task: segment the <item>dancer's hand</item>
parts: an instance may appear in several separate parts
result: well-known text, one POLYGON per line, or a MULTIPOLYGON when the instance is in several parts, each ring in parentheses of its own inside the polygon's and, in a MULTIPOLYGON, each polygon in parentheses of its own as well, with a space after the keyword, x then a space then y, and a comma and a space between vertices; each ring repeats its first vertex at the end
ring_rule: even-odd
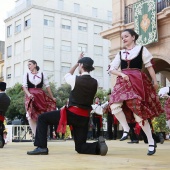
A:
POLYGON ((28 97, 32 99, 35 97, 31 94, 28 94, 28 97))
POLYGON ((53 97, 53 99, 52 97, 53 101, 57 102, 56 101, 56 98, 53 97))
POLYGON ((157 82, 153 84, 153 85, 156 91, 157 89, 158 91, 159 86, 157 82))
POLYGON ((123 73, 121 73, 121 76, 124 80, 129 81, 129 79, 128 75, 127 75, 123 73))
POLYGON ((81 52, 81 53, 78 59, 79 60, 84 57, 84 52, 81 52))

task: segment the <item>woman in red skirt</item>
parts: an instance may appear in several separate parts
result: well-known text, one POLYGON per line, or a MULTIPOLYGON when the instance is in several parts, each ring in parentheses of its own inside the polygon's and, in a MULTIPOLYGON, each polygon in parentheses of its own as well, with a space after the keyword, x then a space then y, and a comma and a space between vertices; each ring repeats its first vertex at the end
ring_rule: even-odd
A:
POLYGON ((152 66, 151 60, 153 58, 149 51, 144 47, 136 44, 136 40, 138 39, 138 34, 131 29, 125 29, 121 35, 122 39, 125 49, 121 50, 115 57, 111 64, 110 63, 109 73, 118 76, 117 80, 110 97, 110 105, 112 112, 116 117, 122 126, 124 130, 123 137, 119 140, 122 141, 128 138, 129 128, 127 121, 129 119, 133 122, 134 120, 139 123, 139 124, 145 133, 147 137, 149 146, 147 155, 153 155, 156 151, 156 146, 152 136, 151 129, 148 120, 160 115, 163 111, 156 92, 158 88, 158 84, 156 78, 155 72, 152 66), (141 72, 143 64, 144 64, 148 71, 152 79, 152 83, 145 74, 141 72))
POLYGON ((50 88, 49 82, 47 78, 44 73, 39 71, 39 65, 38 67, 36 61, 32 60, 31 60, 28 62, 28 66, 29 72, 24 75, 23 80, 23 89, 25 93, 25 100, 26 116, 28 120, 30 126, 34 135, 35 135, 36 131, 36 124, 38 116, 38 115, 42 113, 51 111, 56 110, 56 99, 54 98, 50 88), (46 88, 49 95, 49 97, 42 89, 43 85, 45 85, 46 88))

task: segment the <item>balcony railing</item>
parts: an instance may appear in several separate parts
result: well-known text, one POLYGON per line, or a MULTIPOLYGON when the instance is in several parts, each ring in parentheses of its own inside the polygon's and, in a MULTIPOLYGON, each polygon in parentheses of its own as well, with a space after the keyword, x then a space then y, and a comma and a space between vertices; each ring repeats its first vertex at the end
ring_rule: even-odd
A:
MULTIPOLYGON (((134 21, 134 13, 133 4, 131 4, 125 7, 125 18, 124 23, 126 24, 130 23, 134 21)), ((165 8, 169 7, 170 5, 170 0, 157 0, 157 13, 158 13, 164 9, 165 8)))

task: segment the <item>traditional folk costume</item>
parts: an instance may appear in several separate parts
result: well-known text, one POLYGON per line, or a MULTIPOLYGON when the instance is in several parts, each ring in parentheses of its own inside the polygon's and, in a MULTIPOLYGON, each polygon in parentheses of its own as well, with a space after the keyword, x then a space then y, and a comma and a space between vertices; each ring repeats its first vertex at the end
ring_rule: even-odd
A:
POLYGON ((25 96, 25 102, 26 116, 28 120, 33 133, 34 133, 35 136, 36 128, 36 122, 39 115, 45 112, 56 110, 56 102, 45 93, 42 89, 43 85, 45 85, 45 87, 49 87, 50 86, 47 78, 42 72, 38 72, 37 74, 33 74, 30 72, 29 72, 23 76, 23 87, 29 88, 28 89, 28 91, 35 97, 31 98, 26 95, 25 96))
POLYGON ((123 136, 127 137, 127 133, 126 135, 125 132, 129 132, 129 127, 126 121, 134 123, 134 119, 137 123, 138 122, 149 139, 150 145, 155 145, 151 133, 150 126, 147 119, 152 119, 155 117, 160 115, 163 111, 159 99, 153 86, 151 82, 148 78, 145 73, 141 72, 142 67, 144 63, 146 68, 152 66, 151 61, 153 57, 145 47, 138 45, 136 45, 133 49, 129 50, 122 50, 116 55, 115 59, 111 62, 109 70, 118 70, 120 66, 122 72, 128 76, 130 81, 122 80, 124 79, 120 76, 117 77, 117 80, 110 97, 110 103, 112 112, 123 126, 124 132, 123 136), (123 107, 123 112, 122 110, 123 107), (126 115, 126 120, 125 118, 126 115))
POLYGON ((95 112, 95 107, 96 109, 99 105, 100 108, 101 104, 97 102, 98 103, 93 104, 92 107, 93 108, 92 113, 93 125, 94 123, 95 128, 93 128, 93 139, 99 138, 100 134, 101 136, 102 121, 102 115, 100 115, 95 112))
POLYGON ((1 89, 0 94, 0 148, 4 148, 3 147, 5 143, 5 141, 3 137, 3 132, 5 129, 5 127, 3 123, 4 123, 5 118, 5 114, 10 104, 10 99, 5 92, 6 88, 6 83, 4 82, 0 82, 0 91, 1 89))
POLYGON ((87 72, 85 72, 80 76, 75 76, 68 73, 65 75, 65 79, 67 83, 71 85, 72 89, 69 99, 68 107, 65 107, 60 110, 58 110, 51 112, 45 113, 39 116, 38 121, 38 125, 36 133, 34 145, 42 148, 46 148, 47 147, 47 143, 46 136, 48 124, 54 124, 59 123, 59 125, 57 131, 60 132, 65 133, 66 127, 66 125, 71 125, 73 128, 74 135, 75 149, 78 153, 85 154, 100 154, 98 146, 98 142, 90 143, 86 143, 88 131, 89 115, 95 94, 97 90, 97 80, 96 80, 90 76, 87 72))

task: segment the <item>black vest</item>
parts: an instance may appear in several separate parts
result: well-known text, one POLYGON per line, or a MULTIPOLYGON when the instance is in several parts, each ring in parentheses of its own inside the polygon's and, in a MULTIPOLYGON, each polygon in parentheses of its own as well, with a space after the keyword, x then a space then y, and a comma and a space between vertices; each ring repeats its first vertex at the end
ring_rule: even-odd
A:
POLYGON ((10 104, 10 98, 5 94, 7 93, 0 93, 0 115, 3 115, 4 116, 6 111, 7 111, 8 108, 10 104))
POLYGON ((68 106, 76 106, 85 109, 91 109, 91 105, 93 104, 93 100, 95 95, 97 91, 97 80, 93 78, 89 75, 83 75, 81 76, 76 76, 75 86, 73 90, 71 91, 69 99, 69 103, 68 106))
POLYGON ((29 75, 27 73, 27 80, 28 88, 42 88, 43 86, 43 77, 44 79, 43 74, 42 72, 42 78, 40 83, 36 85, 36 86, 29 81, 29 75))
MULTIPOLYGON (((141 70, 142 68, 143 62, 142 58, 143 46, 142 46, 140 51, 138 55, 138 56, 131 60, 130 59, 130 63, 129 68, 137 68, 141 70)), ((122 60, 121 55, 121 51, 120 54, 121 66, 121 70, 124 69, 126 69, 128 66, 128 64, 126 60, 122 60)))

